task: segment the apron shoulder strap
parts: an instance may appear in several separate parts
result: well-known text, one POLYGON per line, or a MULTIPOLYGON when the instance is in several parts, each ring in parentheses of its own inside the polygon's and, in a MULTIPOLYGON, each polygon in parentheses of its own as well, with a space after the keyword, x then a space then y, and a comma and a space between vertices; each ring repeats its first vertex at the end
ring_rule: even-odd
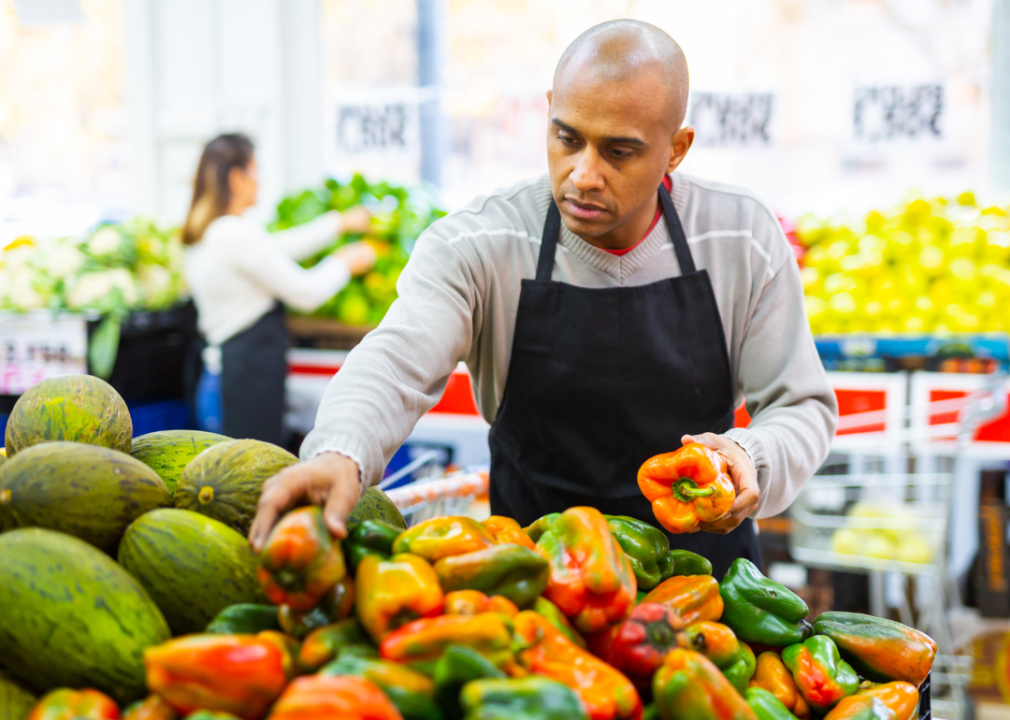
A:
POLYGON ((671 197, 664 185, 660 185, 659 196, 669 233, 671 237, 682 275, 697 272, 684 231, 671 197))
POLYGON ((536 276, 537 282, 545 282, 550 281, 554 263, 561 220, 560 212, 553 198, 549 206, 542 236, 536 276))

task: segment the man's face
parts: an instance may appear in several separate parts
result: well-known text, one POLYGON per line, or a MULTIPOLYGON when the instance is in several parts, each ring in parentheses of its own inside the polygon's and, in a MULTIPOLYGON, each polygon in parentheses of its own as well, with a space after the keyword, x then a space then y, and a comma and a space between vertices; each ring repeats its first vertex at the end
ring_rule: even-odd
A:
POLYGON ((567 227, 582 239, 602 241, 604 247, 613 245, 612 239, 623 240, 621 227, 645 208, 654 209, 652 202, 664 173, 671 169, 671 139, 674 132, 658 71, 646 70, 632 80, 611 81, 574 70, 567 72, 549 97, 550 107, 547 144, 549 169, 553 195, 567 227))

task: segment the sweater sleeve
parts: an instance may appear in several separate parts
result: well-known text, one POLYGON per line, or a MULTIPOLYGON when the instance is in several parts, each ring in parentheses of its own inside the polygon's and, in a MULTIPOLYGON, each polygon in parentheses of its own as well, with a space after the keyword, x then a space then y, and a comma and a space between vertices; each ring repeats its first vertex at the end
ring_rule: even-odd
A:
POLYGON ((827 456, 837 421, 837 400, 818 356, 806 316, 802 286, 798 268, 791 255, 763 286, 746 330, 739 357, 739 385, 752 419, 748 428, 732 428, 725 435, 741 445, 756 465, 760 492, 759 502, 754 518, 767 517, 784 511, 827 456))
POLYGON ((286 304, 302 312, 311 312, 331 298, 350 281, 350 271, 343 261, 332 255, 325 258, 313 268, 305 269, 300 266, 276 244, 265 230, 255 228, 249 235, 242 238, 240 246, 235 248, 232 254, 239 269, 269 293, 286 304))
POLYGON ((345 362, 326 389, 318 411, 315 426, 301 446, 301 457, 306 460, 325 452, 337 452, 357 461, 364 487, 377 483, 389 459, 411 432, 419 418, 439 401, 454 368, 467 356, 477 332, 480 283, 454 245, 437 236, 436 225, 421 236, 397 284, 398 297, 379 326, 350 352, 345 362))
POLYGON ((284 230, 273 232, 269 236, 274 243, 283 253, 297 262, 306 259, 319 252, 336 239, 340 226, 341 216, 339 212, 331 211, 309 222, 284 230))

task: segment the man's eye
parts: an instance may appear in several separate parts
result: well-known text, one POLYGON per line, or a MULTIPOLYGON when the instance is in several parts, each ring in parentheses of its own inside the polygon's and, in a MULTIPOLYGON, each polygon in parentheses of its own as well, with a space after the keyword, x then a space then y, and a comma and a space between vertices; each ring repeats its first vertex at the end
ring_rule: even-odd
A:
POLYGON ((631 151, 619 148, 611 148, 611 154, 620 159, 624 159, 631 156, 631 151))
POLYGON ((563 134, 559 134, 558 137, 562 142, 568 145, 573 145, 577 143, 577 140, 574 138, 563 134))

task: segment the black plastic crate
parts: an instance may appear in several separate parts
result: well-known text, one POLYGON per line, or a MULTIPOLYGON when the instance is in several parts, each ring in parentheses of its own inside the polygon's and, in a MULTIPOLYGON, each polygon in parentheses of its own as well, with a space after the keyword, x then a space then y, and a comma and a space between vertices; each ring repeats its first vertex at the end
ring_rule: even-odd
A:
MULTIPOLYGON (((127 316, 122 323, 118 352, 109 382, 124 398, 131 401, 184 399, 186 395, 185 371, 186 363, 196 336, 196 320, 194 307, 191 303, 166 310, 154 312, 134 312, 127 316)), ((100 323, 101 319, 88 322, 89 339, 100 323)))

